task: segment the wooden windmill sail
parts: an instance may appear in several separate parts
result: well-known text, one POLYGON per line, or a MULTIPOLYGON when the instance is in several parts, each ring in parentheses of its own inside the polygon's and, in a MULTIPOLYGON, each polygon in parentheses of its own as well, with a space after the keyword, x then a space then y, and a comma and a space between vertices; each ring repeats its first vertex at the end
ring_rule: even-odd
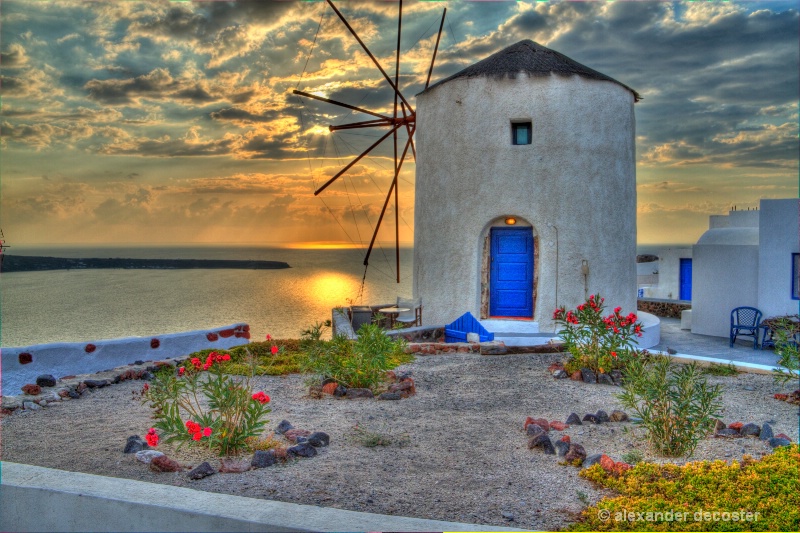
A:
MULTIPOLYGON (((305 91, 293 90, 294 94, 370 115, 373 119, 338 125, 330 125, 328 130, 333 131, 369 128, 387 128, 386 132, 370 146, 364 150, 313 193, 317 196, 356 165, 366 156, 385 141, 392 139, 394 151, 393 179, 382 208, 363 262, 364 266, 368 266, 370 256, 389 203, 394 195, 395 231, 395 241, 397 282, 400 282, 399 221, 398 178, 403 164, 410 151, 412 156, 417 158, 413 140, 416 124, 416 116, 414 108, 404 96, 399 86, 400 58, 400 46, 402 27, 402 0, 399 3, 397 41, 394 78, 390 76, 331 0, 325 0, 353 37, 359 44, 394 92, 393 114, 378 113, 361 107, 319 96, 305 91), (402 128, 406 130, 408 138, 403 146, 398 141, 398 131, 402 128)), ((442 17, 426 80, 425 89, 429 85, 441 36, 446 13, 445 7, 442 17)))

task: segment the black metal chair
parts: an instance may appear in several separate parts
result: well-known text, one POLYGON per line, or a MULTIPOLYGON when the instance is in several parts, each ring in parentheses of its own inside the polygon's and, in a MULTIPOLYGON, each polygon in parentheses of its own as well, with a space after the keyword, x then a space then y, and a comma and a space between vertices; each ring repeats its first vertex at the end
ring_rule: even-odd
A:
POLYGON ((730 340, 730 347, 734 346, 737 336, 748 337, 753 337, 753 349, 757 349, 758 345, 762 312, 756 308, 750 307, 737 307, 731 311, 730 340))

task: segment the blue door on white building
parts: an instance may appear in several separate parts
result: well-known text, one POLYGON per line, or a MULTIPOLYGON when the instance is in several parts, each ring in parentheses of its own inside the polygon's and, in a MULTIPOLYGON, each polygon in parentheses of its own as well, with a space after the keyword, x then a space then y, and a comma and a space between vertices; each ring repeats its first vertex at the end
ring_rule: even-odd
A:
POLYGON ((534 254, 532 228, 501 228, 491 228, 490 307, 490 316, 499 317, 533 318, 533 262, 534 254))
POLYGON ((692 258, 680 258, 679 285, 679 300, 691 300, 692 286, 692 258))

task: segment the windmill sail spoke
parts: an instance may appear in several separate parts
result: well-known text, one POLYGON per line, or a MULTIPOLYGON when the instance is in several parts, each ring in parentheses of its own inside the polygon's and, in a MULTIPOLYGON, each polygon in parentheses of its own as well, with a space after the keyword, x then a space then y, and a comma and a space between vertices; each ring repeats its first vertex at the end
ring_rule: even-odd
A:
POLYGON ((371 52, 360 38, 341 13, 335 6, 331 0, 326 0, 339 18, 371 59, 375 65, 383 75, 386 80, 403 101, 404 102, 411 107, 403 96, 399 91, 395 83, 391 79, 371 52))
POLYGON ((425 86, 426 90, 428 88, 437 53, 444 22, 446 13, 446 8, 444 8, 442 17, 434 50, 425 86))
POLYGON ((395 174, 391 186, 387 195, 373 233, 373 235, 363 263, 367 267, 369 259, 388 204, 397 185, 399 173, 406 156, 411 141, 411 137, 406 143, 403 153, 399 161, 399 165, 395 167, 395 174))
POLYGON ((368 148, 364 151, 334 176, 313 193, 316 197, 318 195, 335 181, 343 174, 364 157, 368 154, 384 140, 396 131, 400 126, 400 124, 396 125, 368 148))
MULTIPOLYGON (((390 200, 394 195, 395 225, 395 243, 397 282, 400 283, 400 258, 399 235, 400 210, 399 203, 399 182, 401 170, 410 149, 413 157, 416 162, 416 147, 413 139, 416 127, 416 112, 399 89, 400 80, 403 1, 399 0, 398 13, 397 41, 394 77, 390 77, 376 58, 331 0, 325 0, 337 16, 383 76, 394 92, 393 99, 393 108, 390 115, 374 112, 367 109, 294 89, 294 94, 339 106, 350 110, 364 113, 376 118, 329 126, 329 131, 336 131, 386 127, 390 129, 313 193, 317 196, 382 143, 391 135, 393 144, 393 177, 377 221, 374 227, 372 237, 363 262, 367 266, 390 200), (401 154, 399 148, 398 130, 404 128, 407 135, 401 154)), ((444 8, 425 84, 426 90, 429 86, 440 42, 447 10, 444 8)), ((371 223, 368 216, 367 221, 371 223)))
POLYGON ((302 91, 294 90, 293 93, 294 94, 314 99, 350 109, 391 121, 393 118, 382 114, 370 111, 366 109, 344 103, 302 91))
POLYGON ((333 125, 329 126, 329 131, 334 131, 352 129, 365 128, 383 126, 392 126, 394 122, 389 119, 388 120, 382 119, 376 119, 376 120, 357 122, 339 125, 333 125))

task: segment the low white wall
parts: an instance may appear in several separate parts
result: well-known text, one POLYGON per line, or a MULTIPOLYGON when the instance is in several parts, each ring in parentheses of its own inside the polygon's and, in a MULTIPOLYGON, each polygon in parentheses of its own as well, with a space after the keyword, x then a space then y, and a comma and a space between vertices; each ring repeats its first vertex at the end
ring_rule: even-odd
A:
POLYGON ((0 531, 96 531, 101 532, 139 531, 250 532, 266 531, 281 532, 324 531, 521 531, 516 529, 376 514, 212 493, 181 487, 57 470, 35 466, 4 462, 2 466, 3 484, 0 493, 0 531))
POLYGON ((227 349, 250 342, 249 326, 243 322, 211 329, 143 337, 132 337, 85 342, 43 344, 21 347, 0 348, 0 394, 13 395, 19 394, 22 386, 28 383, 34 383, 38 375, 50 374, 58 378, 68 375, 84 374, 111 369, 141 360, 147 361, 184 356, 202 349, 227 349))
POLYGON ((636 337, 635 341, 638 347, 642 349, 650 348, 660 343, 660 318, 652 314, 644 312, 638 311, 636 313, 638 321, 642 324, 642 337, 636 337))

